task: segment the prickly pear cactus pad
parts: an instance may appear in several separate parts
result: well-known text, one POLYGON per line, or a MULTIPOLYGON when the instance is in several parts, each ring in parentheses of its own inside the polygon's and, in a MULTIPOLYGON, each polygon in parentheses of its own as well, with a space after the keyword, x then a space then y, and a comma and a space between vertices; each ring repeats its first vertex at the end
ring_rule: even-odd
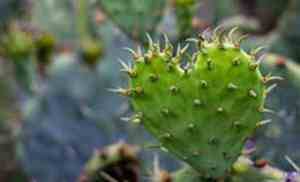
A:
POLYGON ((227 33, 216 30, 207 41, 201 34, 195 41, 200 48, 191 56, 186 53, 187 47, 182 49, 178 48, 176 56, 172 56, 172 46, 167 39, 163 50, 150 39, 149 50, 143 55, 140 50, 136 53, 132 51, 135 65, 131 67, 122 62, 123 70, 129 74, 130 80, 128 89, 116 89, 115 91, 131 98, 132 105, 137 114, 133 117, 134 121, 141 120, 146 129, 150 131, 161 143, 161 147, 189 164, 205 177, 219 178, 225 176, 241 152, 245 140, 252 134, 255 129, 266 121, 261 122, 263 112, 268 110, 264 108, 264 100, 266 95, 274 86, 266 88, 265 83, 273 77, 263 77, 258 69, 259 61, 254 60, 259 49, 253 50, 251 54, 244 52, 239 45, 241 40, 233 40, 232 35, 236 28, 227 33), (191 58, 185 67, 180 66, 184 57, 191 58))

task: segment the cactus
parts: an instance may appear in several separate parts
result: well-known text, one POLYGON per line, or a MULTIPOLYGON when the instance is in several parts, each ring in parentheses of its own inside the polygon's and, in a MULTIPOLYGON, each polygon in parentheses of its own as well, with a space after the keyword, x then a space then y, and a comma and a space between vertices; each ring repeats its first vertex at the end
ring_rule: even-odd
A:
POLYGON ((72 12, 73 6, 72 2, 67 0, 56 1, 48 0, 42 0, 40 1, 32 1, 32 23, 42 29, 40 30, 43 31, 48 31, 52 33, 58 38, 63 41, 73 40, 76 36, 76 32, 74 30, 75 23, 73 17, 74 16, 72 12), (60 20, 65 20, 63 21, 60 20))
POLYGON ((92 68, 98 63, 100 57, 102 56, 103 52, 103 48, 101 44, 90 39, 87 39, 83 41, 81 45, 81 55, 83 60, 85 64, 92 68))
POLYGON ((78 4, 76 10, 77 23, 78 35, 80 43, 81 57, 85 64, 91 68, 95 68, 95 65, 98 63, 99 59, 103 54, 103 47, 101 39, 91 27, 91 22, 88 18, 88 12, 87 14, 88 8, 88 4, 85 0, 81 0, 78 4), (93 39, 97 39, 96 41, 93 39))
POLYGON ((139 162, 137 158, 137 147, 133 146, 120 142, 121 143, 114 144, 107 147, 102 150, 96 151, 92 157, 87 163, 85 167, 83 172, 79 178, 79 182, 104 182, 119 181, 123 181, 138 182, 139 162))
POLYGON ((0 174, 0 181, 15 182, 22 181, 26 182, 29 181, 25 176, 17 160, 16 147, 17 139, 16 135, 16 131, 19 129, 20 123, 18 116, 18 112, 16 92, 13 89, 15 85, 14 85, 12 73, 7 63, 3 59, 0 62, 0 107, 0 159, 1 163, 0 174))
POLYGON ((181 38, 182 39, 186 38, 192 34, 193 32, 193 24, 192 26, 193 17, 196 13, 196 9, 197 3, 195 0, 174 0, 173 4, 174 4, 176 19, 177 27, 177 31, 181 38))
POLYGON ((224 18, 233 16, 237 14, 239 10, 235 0, 221 1, 223 0, 211 0, 213 1, 208 1, 209 5, 209 7, 211 10, 213 14, 213 24, 215 25, 217 24, 224 19, 224 18))
POLYGON ((31 35, 28 33, 23 31, 17 27, 13 25, 10 28, 10 32, 7 34, 3 35, 1 43, 4 49, 2 50, 4 55, 7 59, 11 60, 14 66, 16 78, 20 85, 24 90, 28 92, 32 92, 33 81, 34 77, 33 48, 33 41, 31 35))
MULTIPOLYGON (((264 181, 281 182, 285 181, 286 182, 300 182, 300 174, 297 172, 286 172, 272 166, 268 164, 267 160, 262 159, 254 161, 245 156, 241 156, 233 165, 233 173, 229 176, 228 176, 226 180, 232 182, 253 182, 264 181)), ((174 182, 210 182, 201 177, 195 170, 185 165, 184 167, 173 173, 172 177, 174 182)))
POLYGON ((256 49, 249 54, 240 49, 238 40, 233 40, 231 35, 235 29, 231 30, 228 36, 224 36, 223 32, 216 29, 211 38, 204 39, 202 34, 196 41, 199 48, 192 56, 196 60, 190 60, 183 69, 179 65, 184 57, 192 57, 185 53, 187 47, 178 50, 176 56, 172 56, 172 46, 167 39, 165 47, 162 52, 159 45, 149 40, 149 51, 143 55, 132 51, 135 63, 132 69, 123 63, 124 68, 122 71, 128 72, 130 79, 128 89, 121 89, 112 90, 126 96, 131 97, 132 105, 137 114, 133 118, 139 118, 147 129, 160 141, 162 149, 166 150, 189 164, 204 177, 220 178, 225 176, 230 170, 233 163, 238 157, 242 149, 244 142, 262 122, 262 114, 265 110, 264 105, 264 99, 273 86, 266 88, 264 84, 272 78, 262 76, 258 69, 259 62, 255 62, 255 55, 260 49, 256 49))
POLYGON ((300 85, 300 66, 294 61, 288 58, 276 54, 272 54, 268 53, 265 57, 264 61, 262 61, 262 70, 265 72, 270 72, 277 75, 277 79, 283 80, 278 83, 278 89, 271 93, 269 98, 266 103, 270 106, 271 110, 279 111, 273 114, 268 114, 268 117, 273 120, 271 125, 266 126, 264 130, 257 133, 259 137, 257 141, 257 149, 261 155, 267 156, 274 164, 280 164, 282 167, 282 156, 287 154, 293 158, 298 164, 300 160, 298 150, 298 146, 292 145, 291 142, 297 140, 299 137, 300 126, 299 125, 299 106, 298 101, 300 97, 299 87, 300 85))
POLYGON ((264 64, 265 69, 271 70, 277 72, 279 75, 280 73, 278 72, 282 72, 281 74, 284 79, 287 80, 291 81, 295 87, 296 86, 299 90, 300 88, 300 65, 298 64, 294 61, 288 58, 281 56, 277 54, 273 54, 269 53, 270 54, 266 54, 264 64))
POLYGON ((299 47, 300 38, 299 29, 300 3, 299 1, 295 0, 291 0, 290 3, 288 10, 283 16, 280 22, 278 30, 278 35, 277 39, 273 42, 271 47, 271 51, 282 55, 291 58, 296 61, 300 60, 299 47))
POLYGON ((283 14, 286 9, 289 2, 289 0, 279 0, 275 2, 271 0, 238 0, 238 3, 240 7, 243 14, 249 17, 255 18, 259 20, 260 28, 257 33, 267 33, 273 30, 277 26, 278 20, 282 14, 283 14), (272 6, 269 5, 272 3, 272 6))
POLYGON ((0 2, 0 28, 5 28, 10 22, 11 21, 16 19, 17 18, 24 18, 24 14, 25 15, 27 10, 28 4, 27 0, 6 0, 0 2))
POLYGON ((37 37, 35 41, 35 45, 36 53, 35 51, 36 57, 38 71, 43 77, 46 73, 46 68, 51 62, 52 57, 54 50, 55 43, 55 39, 53 35, 51 33, 45 32, 41 32, 37 37))
POLYGON ((121 30, 122 30, 133 38, 133 39, 141 41, 145 41, 144 34, 146 32, 153 34, 163 15, 166 4, 166 0, 142 0, 144 1, 136 0, 126 0, 128 1, 118 0, 111 1, 105 0, 98 0, 102 8, 107 15, 113 20, 115 24, 119 26, 121 30))

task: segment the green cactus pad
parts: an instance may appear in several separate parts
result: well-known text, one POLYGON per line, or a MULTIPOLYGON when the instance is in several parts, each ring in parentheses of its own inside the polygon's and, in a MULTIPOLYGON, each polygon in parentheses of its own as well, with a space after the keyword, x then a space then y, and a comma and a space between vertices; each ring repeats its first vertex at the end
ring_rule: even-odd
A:
POLYGON ((162 18, 164 10, 167 4, 165 0, 142 0, 144 1, 136 0, 125 0, 127 1, 121 0, 98 0, 102 8, 105 12, 122 30, 135 39, 144 41, 144 32, 147 32, 153 34, 158 24, 162 18))
POLYGON ((159 45, 153 44, 151 40, 148 52, 143 55, 135 53, 133 69, 123 64, 125 70, 130 76, 129 89, 117 89, 116 91, 131 98, 133 108, 138 113, 135 117, 140 117, 143 124, 161 143, 162 148, 188 163, 204 176, 215 178, 225 176, 241 152, 244 142, 260 124, 264 107, 264 100, 269 89, 265 88, 263 77, 258 69, 258 64, 255 60, 255 50, 251 55, 239 48, 239 41, 231 39, 231 35, 220 34, 217 30, 212 37, 206 40, 201 35, 196 42, 199 48, 192 56, 185 53, 187 47, 178 50, 176 56, 172 56, 172 46, 167 40, 165 48, 161 51, 159 45), (185 57, 193 57, 184 68, 180 64, 185 57))

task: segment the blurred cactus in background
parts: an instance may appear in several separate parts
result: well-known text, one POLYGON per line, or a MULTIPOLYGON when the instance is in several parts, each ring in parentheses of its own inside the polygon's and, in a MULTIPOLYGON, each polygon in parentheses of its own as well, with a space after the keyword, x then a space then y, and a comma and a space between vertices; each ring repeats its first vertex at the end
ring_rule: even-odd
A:
POLYGON ((298 19, 300 15, 300 2, 296 0, 290 0, 289 3, 288 11, 285 12, 282 18, 279 23, 278 32, 276 36, 276 39, 272 45, 271 50, 275 52, 290 58, 298 62, 299 62, 300 58, 299 49, 300 49, 299 45, 300 39, 299 26, 300 28, 298 19))
POLYGON ((230 181, 237 182, 280 181, 299 182, 299 174, 283 159, 283 155, 289 155, 296 163, 300 163, 298 139, 299 127, 299 92, 300 68, 298 19, 299 1, 293 0, 110 0, 0 0, 0 87, 0 120, 1 154, 0 182, 15 182, 10 176, 21 176, 16 181, 24 181, 22 170, 33 181, 41 182, 106 181, 140 181, 169 182, 216 181, 207 177, 218 178, 217 182, 230 181), (274 88, 277 83, 279 87, 265 101, 270 109, 261 107, 264 101, 265 94, 274 88), (242 150, 246 139, 256 142, 255 149, 242 150), (123 72, 130 75, 130 85, 132 89, 111 89, 119 85, 123 87, 128 84, 123 72), (163 37, 170 37, 170 42, 174 43, 161 48, 159 43, 163 37), (238 97, 226 96, 226 85, 237 92, 238 97), (130 96, 130 99, 117 96, 112 90, 130 96), (238 65, 234 71, 229 70, 230 61, 238 65), (182 159, 192 166, 179 167, 182 159), (250 47, 265 45, 265 49, 258 48, 251 52, 250 47), (269 81, 272 86, 265 88, 262 82, 269 81), (251 89, 243 98, 241 90, 251 89), (201 88, 201 95, 197 95, 197 83, 201 88), (233 122, 233 128, 226 130, 227 124, 233 122), (271 121, 263 118, 272 118, 273 124, 263 125, 271 121), (248 34, 249 40, 239 44, 247 36, 243 34, 248 34), (217 99, 216 95, 224 92, 224 96, 217 99), (122 140, 133 144, 122 143, 112 144, 122 140), (196 42, 196 47, 189 45, 185 43, 196 42), (254 133, 253 128, 264 125, 254 133), (151 137, 144 127, 156 137, 151 137), (135 125, 130 125, 127 121, 134 121, 135 125), (196 128, 195 134, 187 136, 196 128), (196 35, 198 39, 187 39, 196 35), (135 145, 140 147, 138 155, 135 145), (210 87, 214 80, 220 80, 210 87), (131 159, 124 163, 123 158, 131 159), (228 29, 234 30, 228 35, 228 29), (201 114, 197 114, 198 105, 201 114), (198 121, 202 125, 198 129, 198 121), (215 31, 211 30, 220 25, 215 31), (153 93, 148 95, 151 88, 153 93))
POLYGON ((43 32, 38 35, 37 36, 35 42, 34 42, 36 54, 36 60, 38 68, 38 70, 40 74, 44 74, 46 68, 51 62, 54 50, 55 44, 55 40, 54 36, 50 33, 46 32, 43 32))
POLYGON ((16 94, 14 90, 15 86, 13 79, 13 75, 9 65, 2 59, 1 59, 0 63, 1 67, 0 72, 0 90, 1 88, 0 95, 0 159, 1 163, 0 174, 0 181, 9 181, 14 182, 25 181, 23 182, 29 181, 24 173, 22 168, 21 168, 17 159, 16 150, 17 141, 16 143, 17 133, 21 126, 19 119, 19 115, 18 102, 16 96, 16 94))
POLYGON ((10 21, 18 19, 24 19, 25 15, 28 15, 28 11, 30 8, 30 1, 28 0, 6 0, 0 2, 0 12, 1 10, 0 19, 0 25, 1 31, 6 28, 4 27, 11 22, 10 21))
POLYGON ((175 11, 176 20, 177 26, 177 31, 179 36, 180 34, 181 38, 182 39, 187 38, 192 35, 194 31, 195 33, 195 30, 193 30, 193 17, 194 17, 197 10, 197 4, 198 4, 196 0, 174 0, 173 4, 175 11))
POLYGON ((124 32, 135 40, 141 41, 145 41, 145 32, 147 32, 152 35, 153 35, 156 30, 157 26, 162 18, 167 2, 168 1, 162 0, 145 0, 141 1, 137 0, 130 0, 126 1, 120 0, 109 1, 105 0, 98 0, 100 5, 103 10, 112 21, 124 32))
POLYGON ((9 30, 8 34, 3 34, 1 44, 3 49, 2 51, 5 57, 11 61, 14 66, 14 70, 16 78, 19 83, 19 84, 23 90, 28 92, 32 92, 33 88, 34 70, 33 51, 34 47, 33 44, 32 35, 31 35, 27 32, 22 31, 19 27, 12 25, 9 29, 9 30))
POLYGON ((121 142, 116 144, 109 146, 101 150, 95 152, 91 159, 87 163, 84 170, 79 178, 79 182, 109 182, 113 180, 116 181, 123 181, 138 182, 139 174, 139 162, 137 156, 137 151, 136 147, 121 142))
POLYGON ((245 15, 249 17, 255 18, 259 21, 260 27, 260 29, 256 32, 261 34, 269 32, 273 30, 277 27, 278 23, 278 21, 281 17, 282 15, 285 11, 290 1, 291 0, 279 0, 274 3, 274 1, 270 0, 238 0, 239 5, 241 8, 241 12, 245 15))

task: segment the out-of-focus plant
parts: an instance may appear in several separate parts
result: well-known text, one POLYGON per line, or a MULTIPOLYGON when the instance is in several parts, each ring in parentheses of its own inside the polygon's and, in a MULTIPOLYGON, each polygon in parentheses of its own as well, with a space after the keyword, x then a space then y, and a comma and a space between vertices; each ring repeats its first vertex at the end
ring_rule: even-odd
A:
MULTIPOLYGON (((122 113, 131 113, 126 99, 120 99, 106 91, 116 84, 122 84, 123 78, 115 71, 117 66, 116 61, 119 56, 127 60, 125 53, 119 50, 125 45, 141 47, 135 52, 129 49, 136 61, 142 56, 145 49, 151 49, 145 55, 145 66, 136 73, 123 63, 123 71, 128 73, 132 80, 140 79, 144 82, 148 81, 154 84, 165 78, 156 75, 163 67, 155 64, 152 70, 148 70, 148 61, 161 56, 160 48, 157 43, 144 44, 151 35, 159 40, 161 31, 175 33, 171 40, 181 44, 186 38, 197 34, 199 30, 209 25, 221 24, 225 27, 241 26, 241 30, 250 34, 251 43, 240 46, 251 47, 250 44, 271 43, 271 50, 292 58, 297 62, 298 58, 297 25, 298 1, 294 1, 290 6, 289 12, 285 12, 288 1, 257 0, 253 1, 241 0, 215 0, 211 1, 199 0, 128 0, 97 0, 93 1, 81 0, 66 0, 58 1, 48 0, 32 1, 32 11, 26 14, 32 14, 31 21, 21 22, 23 26, 11 26, 11 21, 23 15, 24 0, 8 0, 0 3, 0 8, 5 16, 0 16, 0 23, 4 32, 1 36, 1 55, 13 65, 18 85, 23 92, 29 93, 23 108, 22 119, 26 120, 23 152, 27 158, 34 157, 28 153, 36 143, 48 141, 56 141, 48 145, 54 146, 61 149, 64 142, 80 151, 75 161, 84 158, 91 149, 91 145, 103 144, 105 140, 111 142, 113 138, 121 138, 126 136, 128 140, 136 141, 140 143, 149 138, 140 127, 128 127, 123 123, 118 122, 122 113), (93 141, 85 146, 77 146, 82 138, 90 140, 91 135, 73 137, 70 128, 82 127, 83 132, 97 132, 93 128, 96 122, 99 127, 99 143, 93 141), (150 73, 149 79, 145 77, 139 78, 134 76, 142 73, 144 69, 150 73), (55 131, 63 128, 67 137, 58 137, 55 131), (197 10, 201 8, 208 11, 210 19, 197 10), (277 30, 278 18, 285 13, 277 30), (169 17, 166 11, 171 9, 174 17, 169 17), (23 30, 27 27, 34 27, 33 31, 23 30), (200 16, 207 20, 204 24, 200 16), (70 120, 70 125, 62 123, 70 120), (270 30, 275 31, 265 36, 270 30), (270 3, 275 6, 269 8, 270 3), (72 122, 76 120, 85 122, 72 122)), ((222 59, 227 60, 233 53, 228 53, 228 46, 239 51, 239 44, 240 40, 227 38, 235 35, 226 36, 222 34, 218 37, 215 32, 206 31, 196 39, 192 39, 188 41, 196 41, 199 48, 198 54, 190 55, 183 53, 195 50, 187 46, 182 49, 179 45, 175 57, 173 46, 165 47, 164 51, 167 61, 166 69, 170 71, 174 70, 188 77, 197 57, 206 63, 198 67, 214 68, 214 61, 219 59, 218 55, 226 54, 222 59), (233 45, 221 42, 232 40, 233 45), (204 46, 213 39, 215 43, 204 46), (212 60, 205 58, 206 55, 213 58, 212 60), (182 58, 184 63, 178 63, 182 58)), ((212 177, 219 176, 221 170, 229 169, 239 154, 228 149, 231 145, 218 147, 233 155, 229 164, 220 159, 220 150, 208 148, 217 145, 219 139, 223 142, 221 135, 215 138, 208 133, 209 144, 203 144, 202 148, 212 150, 208 158, 213 159, 219 158, 216 167, 202 161, 197 162, 198 158, 202 159, 199 151, 181 151, 176 142, 173 146, 167 144, 168 139, 173 139, 173 135, 163 131, 163 136, 155 135, 163 145, 162 149, 168 149, 183 160, 193 165, 196 170, 200 168, 212 177), (182 154, 189 155, 187 160, 182 154)), ((263 66, 266 72, 271 70, 290 81, 296 88, 287 88, 297 93, 298 77, 298 65, 290 60, 280 65, 271 61, 280 57, 269 53, 263 66)), ((261 176, 266 168, 256 168, 256 162, 242 157, 232 166, 247 168, 244 176, 250 176, 253 172, 253 177, 261 176)), ((179 96, 184 89, 179 88, 183 82, 175 82, 173 76, 166 76, 165 82, 169 84, 167 89, 170 93, 179 96)), ((116 90, 126 95, 134 96, 147 93, 147 90, 141 89, 138 84, 134 90, 116 90)), ((241 170, 237 167, 237 175, 229 175, 233 181, 245 181, 246 177, 240 178, 241 170)), ((148 110, 161 109, 161 114, 168 116, 172 114, 169 108, 152 107, 148 110)), ((205 98, 193 98, 195 107, 206 105, 205 98)), ((289 180, 293 174, 282 172, 274 174, 282 179, 289 180)), ((184 95, 185 100, 182 110, 188 108, 189 97, 194 95, 194 91, 184 95)), ((196 118, 190 117, 192 123, 188 128, 193 130, 196 120, 208 120, 201 115, 196 118)), ((249 88, 249 95, 253 97, 260 96, 263 91, 249 88)), ((215 107, 217 117, 227 111, 224 106, 215 107)), ((39 161, 27 165, 29 173, 40 168, 35 166, 39 161)), ((280 106, 275 93, 270 102, 275 108, 280 106)), ((166 99, 166 107, 175 99, 171 97, 156 99, 161 102, 166 99)), ((185 168, 181 174, 193 176, 193 170, 185 168)), ((199 84, 209 89, 210 83, 204 82, 200 75, 199 84)), ((137 113, 133 118, 122 118, 126 120, 134 119, 139 122, 141 114, 137 113)), ((231 89, 239 91, 234 82, 228 85, 231 89)), ((247 54, 247 59, 253 59, 259 55, 247 54)), ((152 132, 156 126, 144 125, 152 132)), ((240 150, 243 142, 239 139, 237 142, 240 150)), ((236 57, 242 57, 246 53, 242 51, 236 57)), ((234 127, 240 127, 239 121, 235 121, 234 127)), ((279 77, 267 77, 263 79, 279 79, 279 77)), ((188 139, 181 144, 193 143, 188 139)), ((176 130, 185 127, 174 125, 176 130)), ((63 180, 55 177, 47 180, 63 180)), ((252 64, 251 68, 256 69, 257 64, 252 64)), ((208 97, 215 91, 208 91, 208 97)), ((175 177, 175 182, 183 179, 175 177)), ((41 157, 45 159, 50 152, 41 157)), ((239 65, 239 59, 233 63, 239 65)), ((297 131, 297 127, 293 127, 293 132, 297 131)), ((261 88, 258 83, 254 88, 261 88)), ((157 92, 163 90, 158 86, 157 92)), ((277 170, 272 167, 271 173, 277 170)), ((225 159, 227 154, 221 153, 225 159)), ((50 176, 54 174, 46 170, 50 176)), ((169 177, 161 181, 169 181, 169 177)), ((172 122, 167 128, 173 127, 172 122)), ((215 130, 218 126, 214 127, 207 124, 215 130)), ((38 176, 40 171, 33 173, 38 176)), ((219 74, 215 77, 222 79, 219 74)), ((292 107, 292 103, 285 103, 292 107)), ((283 141, 289 137, 282 137, 283 141)), ((268 174, 262 178, 272 176, 268 174)), ((196 141, 201 140, 201 135, 196 141)), ((139 61, 133 63, 139 65, 139 61)), ((224 82, 220 82, 215 88, 224 82)), ((172 118, 173 122, 177 119, 172 118)))

